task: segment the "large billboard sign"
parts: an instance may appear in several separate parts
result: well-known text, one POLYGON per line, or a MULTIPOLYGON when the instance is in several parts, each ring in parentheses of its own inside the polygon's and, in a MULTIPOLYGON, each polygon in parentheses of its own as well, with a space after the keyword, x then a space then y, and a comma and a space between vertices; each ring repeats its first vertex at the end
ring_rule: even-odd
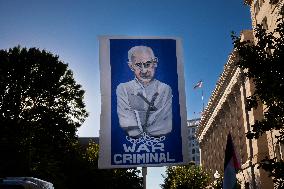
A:
POLYGON ((158 166, 183 164, 188 162, 188 142, 187 138, 185 97, 182 50, 180 39, 176 38, 148 37, 128 37, 104 36, 100 38, 100 67, 101 97, 102 101, 101 112, 100 141, 99 164, 99 168, 108 168, 158 166))

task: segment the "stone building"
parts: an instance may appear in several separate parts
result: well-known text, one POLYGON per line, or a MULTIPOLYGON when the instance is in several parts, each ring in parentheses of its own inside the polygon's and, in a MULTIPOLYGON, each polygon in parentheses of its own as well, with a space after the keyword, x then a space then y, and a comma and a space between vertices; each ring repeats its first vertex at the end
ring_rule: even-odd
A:
POLYGON ((189 136, 188 135, 189 143, 189 160, 197 165, 201 164, 200 163, 200 152, 199 143, 196 137, 196 131, 197 131, 200 119, 201 118, 199 118, 195 119, 187 120, 187 124, 189 136))
POLYGON ((252 27, 255 28, 257 24, 262 24, 265 29, 269 29, 267 30, 270 31, 274 30, 276 26, 276 22, 279 17, 280 14, 284 15, 283 14, 283 0, 245 0, 244 2, 248 5, 250 6, 251 17, 252 23, 252 27))
MULTIPOLYGON (((197 134, 201 150, 200 154, 201 158, 201 165, 213 175, 217 169, 218 173, 223 173, 226 141, 229 131, 232 136, 236 150, 239 156, 242 170, 237 176, 242 183, 242 188, 263 188, 268 189, 273 188, 273 184, 272 180, 265 171, 261 169, 257 169, 257 163, 266 156, 283 158, 283 148, 274 142, 274 133, 268 132, 260 137, 258 140, 251 140, 247 139, 245 133, 251 130, 251 126, 255 121, 262 119, 265 107, 259 107, 250 111, 245 110, 245 98, 251 95, 254 90, 254 86, 251 81, 244 77, 243 71, 236 67, 235 63, 239 59, 233 51, 228 58, 223 71, 210 98, 207 106, 202 116, 197 134)), ((253 29, 257 24, 261 24, 271 32, 276 26, 276 21, 283 9, 283 0, 276 0, 271 4, 270 0, 247 0, 244 2, 250 6, 253 29)), ((241 39, 255 41, 254 35, 252 30, 242 31, 241 39)))

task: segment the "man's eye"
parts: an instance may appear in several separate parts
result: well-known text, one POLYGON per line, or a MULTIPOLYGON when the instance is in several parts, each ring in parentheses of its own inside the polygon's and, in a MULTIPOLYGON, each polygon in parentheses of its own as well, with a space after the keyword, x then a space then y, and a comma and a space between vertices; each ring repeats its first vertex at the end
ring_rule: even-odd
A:
POLYGON ((142 63, 136 63, 135 65, 140 68, 142 67, 142 63))
POLYGON ((151 64, 152 63, 148 63, 148 62, 144 64, 145 69, 146 68, 149 68, 151 64))

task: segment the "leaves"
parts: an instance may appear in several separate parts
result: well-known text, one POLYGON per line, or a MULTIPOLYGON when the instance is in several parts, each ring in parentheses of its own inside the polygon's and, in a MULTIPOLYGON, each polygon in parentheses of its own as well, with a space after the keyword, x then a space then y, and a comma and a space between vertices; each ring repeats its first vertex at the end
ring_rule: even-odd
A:
POLYGON ((209 176, 201 167, 193 165, 187 165, 185 166, 167 167, 166 174, 166 176, 163 175, 164 179, 164 184, 160 184, 163 189, 202 189, 209 185, 209 176))
POLYGON ((257 108, 260 104, 264 104, 267 110, 264 115, 264 120, 255 124, 252 134, 257 138, 263 133, 271 129, 279 129, 283 126, 284 104, 283 94, 284 88, 284 66, 283 62, 284 52, 284 43, 283 39, 284 35, 283 22, 280 22, 274 32, 275 33, 267 33, 259 24, 256 29, 256 33, 257 43, 254 45, 247 41, 241 43, 239 38, 235 38, 234 45, 240 57, 240 61, 236 64, 241 68, 247 70, 246 76, 253 80, 255 88, 253 95, 247 98, 247 109, 257 108))
POLYGON ((77 140, 76 131, 79 126, 83 123, 88 114, 85 109, 85 105, 83 101, 84 92, 74 79, 71 70, 68 69, 68 65, 59 60, 59 57, 52 54, 44 50, 40 50, 35 48, 26 49, 18 46, 8 50, 0 50, 0 144, 6 151, 0 157, 0 176, 37 175, 44 179, 56 180, 59 178, 65 179, 61 169, 65 155, 72 148, 72 144, 77 140))
POLYGON ((137 169, 98 170, 98 145, 93 143, 89 144, 88 148, 84 149, 80 146, 76 132, 88 115, 83 100, 84 92, 74 79, 72 71, 67 67, 69 66, 58 59, 60 58, 46 51, 35 48, 26 49, 18 46, 8 50, 0 50, 0 147, 1 151, 0 160, 0 177, 13 176, 33 176, 53 183, 56 188, 64 189, 77 188, 94 188, 100 186, 100 188, 142 188, 142 180, 137 169))
MULTIPOLYGON (((283 145, 284 141, 284 98, 283 94, 284 88, 284 30, 283 18, 280 18, 276 29, 272 32, 267 32, 261 25, 257 25, 255 32, 256 42, 255 44, 249 41, 241 42, 240 38, 233 36, 234 46, 239 56, 239 61, 236 65, 245 71, 245 75, 253 81, 255 88, 252 95, 246 99, 246 106, 247 110, 261 106, 265 107, 264 115, 262 120, 256 120, 251 131, 247 133, 247 138, 252 139, 258 139, 260 136, 268 131, 278 131, 277 142, 283 145)), ((276 161, 276 159, 269 159, 267 158, 260 163, 260 167, 269 172, 278 188, 283 188, 284 184, 283 170, 284 166, 283 161, 276 161)))
POLYGON ((270 159, 267 157, 261 161, 259 165, 259 168, 262 168, 270 173, 270 176, 278 179, 274 179, 273 181, 278 188, 283 188, 284 186, 284 164, 283 160, 277 161, 277 159, 276 158, 272 159, 270 159))

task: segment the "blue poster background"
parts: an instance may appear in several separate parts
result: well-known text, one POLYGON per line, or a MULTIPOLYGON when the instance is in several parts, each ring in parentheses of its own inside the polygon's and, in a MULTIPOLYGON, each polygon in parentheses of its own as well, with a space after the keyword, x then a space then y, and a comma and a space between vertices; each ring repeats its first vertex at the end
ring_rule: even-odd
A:
MULTIPOLYGON (((178 163, 183 161, 182 150, 181 124, 179 98, 177 68, 176 45, 176 40, 172 39, 110 39, 110 54, 111 76, 111 150, 111 161, 112 165, 115 165, 113 158, 114 154, 124 154, 123 143, 128 143, 125 133, 119 125, 117 110, 116 88, 120 84, 134 79, 134 74, 128 66, 128 51, 132 46, 144 45, 152 48, 156 57, 158 57, 158 66, 156 70, 155 78, 167 84, 171 87, 173 96, 172 100, 173 124, 172 132, 166 136, 166 140, 164 141, 165 147, 165 152, 170 152, 172 158, 176 160, 171 163, 178 163)), ((159 167, 159 162, 155 164, 159 167)), ((124 165, 130 165, 129 163, 124 165)), ((154 162, 153 166, 155 166, 154 162)))

